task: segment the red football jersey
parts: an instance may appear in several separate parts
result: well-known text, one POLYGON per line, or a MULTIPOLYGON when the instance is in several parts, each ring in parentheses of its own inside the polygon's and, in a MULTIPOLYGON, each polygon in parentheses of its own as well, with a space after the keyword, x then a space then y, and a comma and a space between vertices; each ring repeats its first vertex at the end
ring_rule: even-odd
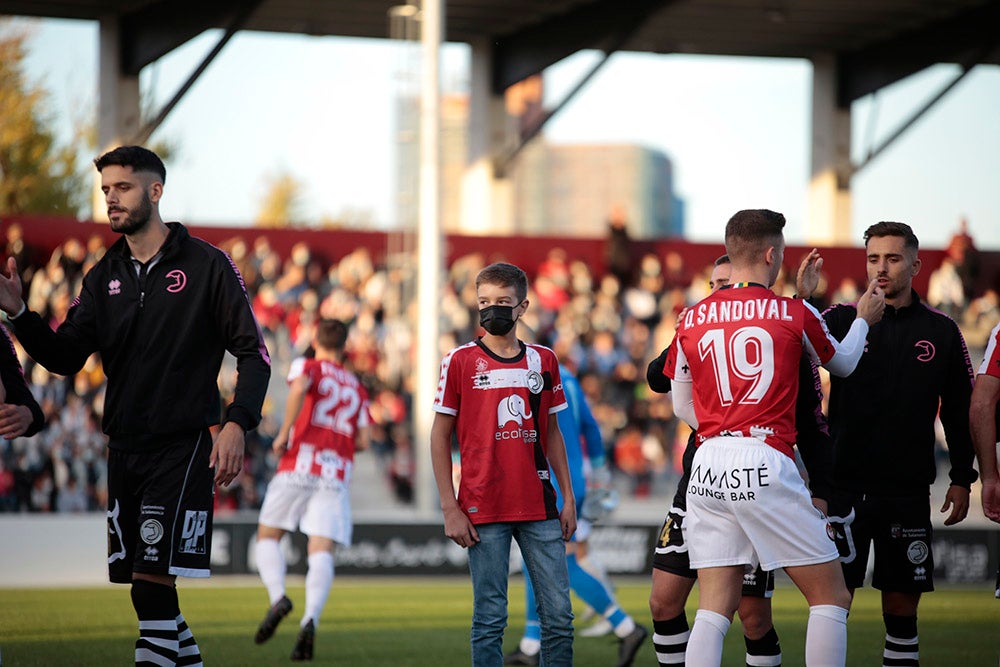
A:
POLYGON ((355 437, 358 427, 370 426, 371 421, 367 392, 355 375, 333 361, 299 358, 292 363, 288 378, 290 384, 302 375, 308 378, 309 386, 301 409, 291 430, 288 449, 279 461, 278 472, 294 472, 319 476, 328 480, 349 481, 355 450, 355 437))
POLYGON ((988 340, 983 362, 978 370, 978 374, 985 374, 1000 378, 1000 323, 992 331, 988 340))
POLYGON ((548 347, 523 343, 522 354, 510 359, 497 357, 477 340, 451 351, 442 361, 440 378, 433 410, 456 417, 456 431, 461 459, 461 476, 457 500, 474 524, 556 518, 558 513, 547 457, 547 432, 550 415, 567 408, 556 356, 548 347))
POLYGON ((804 346, 820 364, 829 361, 837 350, 837 342, 829 332, 821 315, 805 301, 777 296, 762 285, 721 289, 688 309, 670 346, 663 373, 674 380, 693 382, 692 394, 700 441, 722 435, 757 437, 792 457, 796 439, 795 408, 798 386, 799 362, 804 346))

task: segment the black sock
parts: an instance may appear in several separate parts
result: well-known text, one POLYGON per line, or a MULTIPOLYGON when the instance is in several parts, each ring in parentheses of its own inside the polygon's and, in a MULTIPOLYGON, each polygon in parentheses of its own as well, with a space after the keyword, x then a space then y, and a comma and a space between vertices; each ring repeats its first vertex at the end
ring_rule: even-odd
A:
POLYGON ((919 667, 919 647, 916 616, 900 616, 888 614, 883 614, 884 623, 886 628, 885 645, 883 656, 883 667, 919 667))
POLYGON ((768 632, 759 639, 753 640, 744 636, 746 651, 746 663, 748 667, 780 667, 782 658, 779 639, 773 625, 768 632))
POLYGON ((685 615, 683 611, 679 616, 668 620, 653 620, 654 635, 652 640, 660 667, 675 667, 683 664, 689 635, 689 626, 685 615))
POLYGON ((176 662, 178 653, 178 635, 176 621, 178 606, 176 590, 173 586, 164 585, 140 579, 132 581, 131 596, 133 605, 139 621, 139 638, 135 644, 135 664, 146 666, 161 665, 165 661, 176 662))

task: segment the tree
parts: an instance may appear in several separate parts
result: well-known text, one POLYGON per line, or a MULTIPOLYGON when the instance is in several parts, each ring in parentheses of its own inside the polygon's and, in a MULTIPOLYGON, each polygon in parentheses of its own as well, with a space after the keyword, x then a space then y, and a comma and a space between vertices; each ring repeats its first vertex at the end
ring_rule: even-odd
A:
POLYGON ((259 211, 255 219, 255 226, 262 227, 280 228, 300 226, 302 222, 303 196, 303 185, 297 178, 287 171, 282 171, 267 177, 267 183, 262 197, 259 211))
POLYGON ((29 81, 24 70, 28 32, 13 27, 9 21, 0 21, 0 213, 38 213, 77 216, 87 202, 87 191, 77 167, 77 152, 72 146, 59 146, 50 127, 52 120, 45 111, 48 95, 44 88, 29 81))

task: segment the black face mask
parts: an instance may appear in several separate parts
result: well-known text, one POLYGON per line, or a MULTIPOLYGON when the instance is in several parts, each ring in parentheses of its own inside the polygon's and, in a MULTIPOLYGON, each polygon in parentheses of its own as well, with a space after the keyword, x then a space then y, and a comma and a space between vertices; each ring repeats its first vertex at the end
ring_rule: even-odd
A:
POLYGON ((513 311, 520 303, 515 306, 492 305, 479 310, 480 322, 481 326, 490 334, 500 336, 506 335, 514 326, 516 322, 513 316, 513 311))

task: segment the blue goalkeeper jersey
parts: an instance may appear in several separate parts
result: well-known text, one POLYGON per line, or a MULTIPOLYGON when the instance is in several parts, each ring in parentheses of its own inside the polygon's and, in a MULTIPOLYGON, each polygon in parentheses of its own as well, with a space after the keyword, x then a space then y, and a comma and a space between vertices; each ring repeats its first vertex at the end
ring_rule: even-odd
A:
MULTIPOLYGON (((586 482, 584 462, 584 450, 593 467, 604 464, 605 451, 599 427, 586 401, 586 397, 578 380, 564 365, 560 364, 560 372, 564 392, 569 408, 557 413, 560 430, 564 439, 569 470, 578 513, 582 510, 586 489, 586 482)), ((556 489, 558 507, 562 507, 562 494, 553 474, 551 478, 556 489)))

